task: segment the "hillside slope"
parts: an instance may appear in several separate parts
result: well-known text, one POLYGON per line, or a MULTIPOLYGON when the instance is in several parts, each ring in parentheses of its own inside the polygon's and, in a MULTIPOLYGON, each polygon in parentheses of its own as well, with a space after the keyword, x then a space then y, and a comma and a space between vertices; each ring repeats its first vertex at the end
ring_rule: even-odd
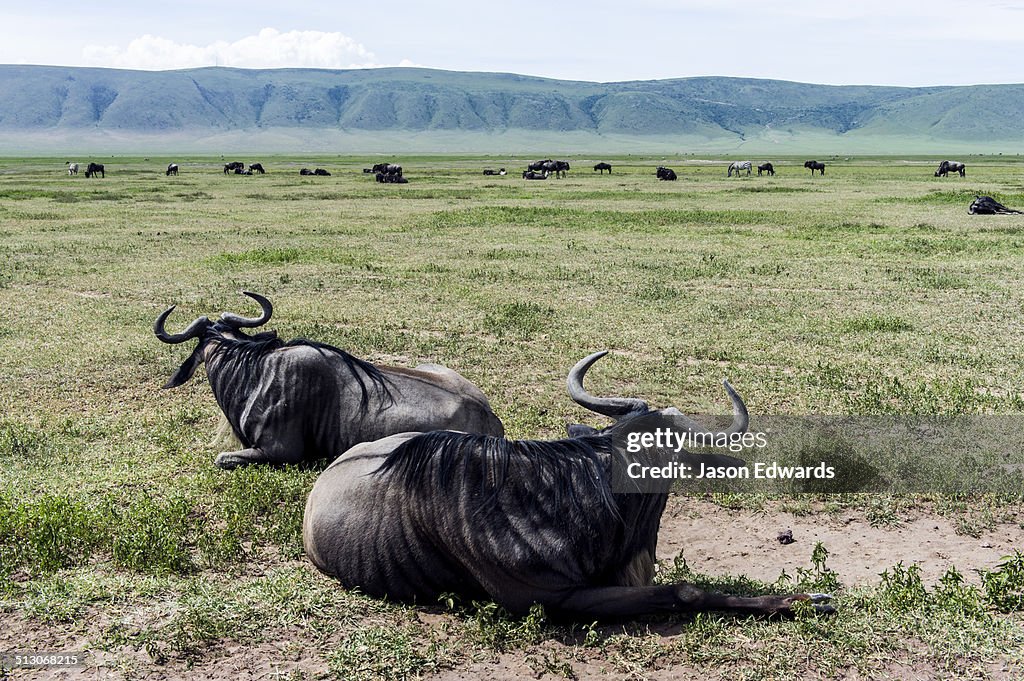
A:
POLYGON ((1019 151, 1024 137, 1024 85, 914 88, 814 85, 781 81, 714 77, 611 83, 562 81, 509 74, 451 72, 408 68, 336 71, 309 69, 253 70, 214 68, 157 72, 107 69, 0 65, 0 150, 16 145, 129 144, 204 146, 205 142, 257 147, 328 144, 341 151, 350 146, 411 142, 418 148, 464 146, 551 144, 657 148, 734 149, 763 147, 794 151, 828 142, 825 147, 861 152, 879 139, 907 150, 924 147, 1019 151))

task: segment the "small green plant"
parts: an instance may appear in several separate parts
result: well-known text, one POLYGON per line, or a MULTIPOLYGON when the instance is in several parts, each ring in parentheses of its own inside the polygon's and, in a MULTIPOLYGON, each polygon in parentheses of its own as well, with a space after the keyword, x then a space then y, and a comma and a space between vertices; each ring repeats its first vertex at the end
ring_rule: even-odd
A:
POLYGON ((980 571, 986 598, 991 605, 1002 612, 1014 612, 1024 610, 1024 553, 1018 550, 1011 556, 1007 556, 992 570, 984 570, 980 571))

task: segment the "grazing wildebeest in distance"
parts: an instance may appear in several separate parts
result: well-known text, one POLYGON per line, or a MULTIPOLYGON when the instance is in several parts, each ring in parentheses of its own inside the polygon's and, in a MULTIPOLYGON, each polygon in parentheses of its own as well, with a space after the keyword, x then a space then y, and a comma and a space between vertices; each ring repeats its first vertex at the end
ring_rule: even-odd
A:
POLYGON ((730 178, 735 170, 738 177, 742 170, 746 170, 748 177, 751 173, 752 165, 751 161, 738 161, 730 164, 727 176, 730 178))
POLYGON ((949 172, 957 172, 961 177, 965 177, 966 169, 965 163, 953 161, 943 160, 934 174, 935 177, 948 177, 949 172))
POLYGON ((564 177, 571 168, 569 161, 559 160, 555 160, 554 163, 554 171, 557 177, 555 178, 564 177))
POLYGON ((483 175, 488 176, 503 176, 507 174, 506 169, 502 167, 497 171, 489 168, 483 170, 483 175))
POLYGON ((522 178, 528 180, 544 180, 548 179, 549 172, 545 170, 539 171, 527 170, 523 171, 522 178))
POLYGON ((66 162, 68 172, 69 176, 77 175, 79 170, 79 163, 66 162))
MULTIPOLYGON (((612 439, 642 418, 660 415, 684 417, 674 408, 654 412, 643 400, 594 397, 582 388, 584 373, 604 352, 586 357, 571 370, 568 380, 573 399, 587 408, 617 420, 606 430, 557 441, 512 441, 484 435, 452 432, 405 433, 356 446, 339 457, 321 474, 307 500, 303 524, 304 549, 315 567, 350 588, 375 597, 434 605, 442 594, 453 593, 465 599, 491 600, 515 614, 526 613, 533 604, 541 604, 549 614, 591 621, 658 614, 728 609, 761 614, 789 614, 796 602, 824 603, 830 596, 802 594, 744 597, 705 592, 687 583, 653 585, 657 538, 672 479, 659 479, 648 493, 624 493, 612 486, 612 466, 621 465, 624 441, 612 439)), ((735 413, 729 433, 744 433, 748 415, 740 396, 725 382, 735 413)), ((831 605, 817 605, 818 611, 831 612, 831 605)))
POLYGON ((757 166, 758 175, 761 176, 763 172, 767 172, 770 176, 775 176, 775 171, 772 163, 768 162, 757 166))
POLYGON ((811 175, 814 175, 815 170, 819 171, 822 176, 825 171, 825 164, 814 160, 809 160, 804 163, 804 167, 811 169, 811 175))
POLYGON ((659 180, 673 181, 677 180, 677 176, 674 170, 665 167, 659 166, 656 170, 656 175, 659 180))
POLYGON ((197 347, 163 387, 171 388, 184 384, 204 361, 213 394, 244 450, 219 453, 215 462, 221 469, 256 463, 293 463, 337 456, 355 444, 409 431, 449 429, 503 436, 503 427, 481 390, 450 368, 428 363, 412 369, 375 366, 332 346, 301 338, 284 343, 273 331, 247 335, 242 329, 258 327, 268 322, 272 313, 271 302, 259 294, 244 292, 261 305, 262 315, 253 319, 226 312, 216 322, 201 316, 180 333, 170 334, 163 327, 174 306, 159 314, 153 331, 162 342, 175 344, 197 339, 197 347))
POLYGON ((606 162, 601 162, 594 165, 593 170, 595 171, 599 171, 602 175, 606 169, 610 174, 612 171, 612 165, 606 162))
POLYGON ((236 174, 241 174, 240 171, 244 170, 245 166, 244 162, 237 161, 233 161, 228 163, 224 165, 224 174, 228 174, 233 172, 236 174))
POLYGON ((989 196, 976 196, 975 200, 971 203, 968 209, 969 214, 1021 214, 1022 212, 1018 210, 1008 208, 989 196))
POLYGON ((179 168, 178 164, 174 163, 170 163, 167 167, 166 172, 166 176, 175 175, 176 177, 179 173, 179 168))
POLYGON ((105 169, 103 164, 93 163, 95 162, 90 162, 85 172, 85 177, 88 178, 94 177, 98 172, 101 177, 105 178, 105 169))
POLYGON ((261 163, 257 162, 257 163, 250 164, 249 169, 255 173, 264 174, 265 172, 264 168, 261 163))

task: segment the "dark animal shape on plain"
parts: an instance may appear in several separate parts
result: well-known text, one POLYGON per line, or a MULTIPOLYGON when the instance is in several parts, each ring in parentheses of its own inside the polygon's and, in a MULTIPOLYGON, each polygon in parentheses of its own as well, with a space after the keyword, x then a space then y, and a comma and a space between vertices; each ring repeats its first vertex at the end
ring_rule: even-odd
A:
POLYGON ((804 167, 811 169, 811 175, 813 176, 816 170, 820 172, 821 175, 823 175, 825 171, 825 164, 814 160, 804 162, 804 167))
POLYGON ((245 166, 243 162, 236 161, 230 162, 224 165, 224 174, 228 174, 233 172, 237 174, 242 174, 238 171, 244 170, 245 166))
POLYGON ((968 209, 969 214, 984 214, 988 215, 993 214, 1022 214, 1022 211, 1008 208, 989 196, 976 196, 975 200, 971 203, 968 209))
POLYGON ((731 177, 734 170, 738 177, 742 170, 746 170, 748 177, 751 173, 752 163, 749 161, 742 161, 740 162, 734 162, 729 165, 727 177, 731 177))
POLYGON ((528 164, 527 169, 529 171, 543 171, 549 168, 549 164, 553 170, 553 164, 554 162, 550 159, 544 159, 546 160, 537 161, 528 164))
POLYGON ((556 178, 564 177, 571 168, 570 163, 566 161, 562 160, 554 161, 554 171, 556 175, 556 178))
POLYGON ((173 175, 177 176, 179 173, 179 168, 178 164, 170 163, 167 167, 166 172, 166 176, 170 176, 173 175))
POLYGON ((79 170, 79 163, 66 162, 68 172, 69 176, 77 175, 79 170))
POLYGON ((489 168, 483 170, 483 175, 488 176, 503 176, 507 174, 506 168, 501 168, 497 171, 489 168))
POLYGON ((215 322, 206 317, 197 318, 182 333, 170 334, 163 327, 174 306, 159 314, 153 331, 162 342, 176 344, 197 338, 198 346, 164 386, 169 389, 184 384, 204 361, 215 398, 233 431, 246 449, 218 454, 215 463, 224 469, 254 463, 293 463, 337 456, 355 444, 409 431, 449 429, 503 436, 503 427, 481 390, 453 370, 439 365, 423 364, 414 369, 376 366, 329 345, 303 339, 283 342, 274 331, 248 335, 242 329, 259 327, 269 321, 272 311, 271 302, 261 295, 244 292, 262 306, 262 316, 253 319, 226 312, 215 322))
POLYGON ((546 180, 549 176, 549 172, 545 170, 539 171, 528 170, 524 171, 522 177, 527 180, 546 180))
POLYGON ((307 168, 302 168, 298 173, 302 176, 309 176, 314 174, 315 173, 311 170, 307 168))
MULTIPOLYGON (((451 432, 405 433, 357 446, 343 454, 321 474, 307 500, 303 525, 304 550, 315 566, 347 587, 375 597, 435 606, 441 594, 454 593, 469 601, 490 599, 513 613, 524 613, 537 602, 550 614, 589 622, 600 619, 725 609, 761 614, 789 613, 797 601, 821 603, 829 596, 801 594, 744 597, 705 592, 689 584, 652 585, 658 532, 672 480, 668 478, 648 493, 623 493, 612 488, 612 465, 622 462, 623 442, 612 437, 640 417, 657 415, 685 417, 676 409, 653 411, 642 400, 593 397, 582 388, 584 373, 604 352, 586 357, 571 370, 568 379, 571 397, 587 408, 618 420, 609 429, 559 441, 512 441, 481 435, 451 432)), ((725 383, 735 411, 731 432, 745 432, 748 416, 741 398, 725 383)), ((818 605, 820 612, 833 611, 829 605, 818 605)))
POLYGON ((244 169, 241 167, 234 169, 234 174, 250 176, 253 175, 253 171, 251 168, 247 169, 244 169))
POLYGON ((255 173, 264 174, 265 170, 261 163, 257 162, 259 163, 250 164, 249 169, 255 173))
POLYGON ((656 175, 659 180, 668 181, 673 181, 677 180, 677 176, 674 170, 664 167, 659 166, 656 171, 656 175))
POLYGON ((382 183, 389 183, 404 184, 409 182, 402 174, 377 173, 375 177, 376 181, 382 183))
POLYGON ((317 176, 331 176, 331 173, 324 169, 318 168, 314 170, 313 174, 317 176))
POLYGON ((612 167, 610 163, 605 162, 601 162, 593 166, 593 171, 599 171, 602 175, 606 169, 610 174, 612 171, 612 167))
POLYGON ((772 163, 768 162, 757 166, 758 175, 761 176, 763 172, 771 176, 775 176, 775 171, 772 163))
POLYGON ((101 164, 90 162, 86 169, 85 176, 87 178, 95 177, 98 172, 101 177, 105 178, 105 169, 103 164, 101 164))
POLYGON ((935 177, 948 177, 949 172, 957 172, 961 177, 965 177, 966 171, 965 163, 953 161, 943 160, 934 174, 935 177))
POLYGON ((372 173, 381 173, 393 175, 402 175, 402 166, 395 164, 384 163, 374 164, 371 170, 372 173))

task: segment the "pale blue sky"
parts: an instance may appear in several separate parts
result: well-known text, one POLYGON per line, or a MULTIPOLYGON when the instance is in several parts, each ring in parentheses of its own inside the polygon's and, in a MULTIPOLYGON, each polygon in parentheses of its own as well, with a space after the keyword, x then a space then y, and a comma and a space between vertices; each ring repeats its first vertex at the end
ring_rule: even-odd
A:
POLYGON ((28 2, 0 1, 0 62, 157 69, 220 65, 265 68, 299 66, 334 68, 411 65, 454 70, 510 72, 567 79, 610 81, 716 75, 768 78, 835 84, 926 85, 1024 82, 1024 0, 859 0, 855 3, 826 0, 659 0, 605 1, 547 0, 509 3, 484 0, 362 0, 358 2, 241 0, 226 2, 211 0, 28 2))

